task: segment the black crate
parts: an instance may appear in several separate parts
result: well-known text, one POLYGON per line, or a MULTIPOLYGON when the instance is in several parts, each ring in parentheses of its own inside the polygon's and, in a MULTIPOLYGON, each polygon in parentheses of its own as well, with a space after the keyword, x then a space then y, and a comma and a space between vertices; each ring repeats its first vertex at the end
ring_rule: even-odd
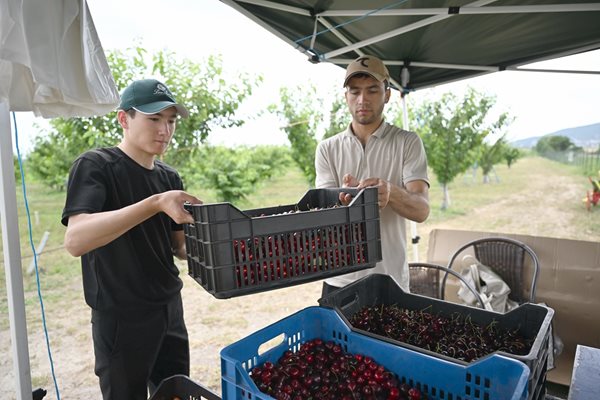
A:
POLYGON ((149 400, 172 400, 176 399, 183 400, 199 400, 203 399, 210 400, 222 400, 219 396, 205 388, 201 385, 194 382, 184 375, 175 375, 168 378, 164 379, 158 387, 155 393, 151 396, 149 400))
POLYGON ((453 362, 465 365, 469 363, 425 349, 353 327, 349 321, 353 315, 365 306, 382 305, 392 305, 411 310, 426 310, 431 313, 446 316, 457 313, 465 316, 469 315, 473 323, 485 326, 496 320, 498 328, 515 330, 526 339, 534 341, 530 351, 527 355, 517 355, 502 351, 498 351, 493 353, 516 359, 527 365, 530 370, 528 385, 528 400, 539 400, 544 399, 548 356, 550 341, 550 326, 554 312, 551 308, 536 304, 526 303, 509 312, 503 314, 423 296, 404 292, 398 284, 391 277, 381 274, 371 274, 352 283, 318 300, 321 306, 333 308, 337 311, 352 330, 378 339, 453 362))
POLYGON ((193 214, 195 223, 184 226, 189 274, 206 290, 217 298, 227 298, 281 288, 371 268, 382 259, 381 248, 378 196, 376 188, 354 189, 310 189, 297 204, 242 211, 229 203, 222 203, 185 206, 193 214), (352 202, 347 206, 340 205, 338 199, 340 192, 348 192, 354 196, 352 202))

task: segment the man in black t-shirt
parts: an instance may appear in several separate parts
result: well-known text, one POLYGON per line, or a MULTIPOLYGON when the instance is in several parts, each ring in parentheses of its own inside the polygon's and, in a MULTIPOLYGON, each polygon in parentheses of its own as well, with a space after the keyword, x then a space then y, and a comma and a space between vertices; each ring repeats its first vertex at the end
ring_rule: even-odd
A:
POLYGON ((75 160, 70 171, 66 201, 61 222, 66 225, 65 246, 70 255, 81 256, 85 300, 92 310, 92 329, 95 357, 95 372, 98 377, 104 400, 144 400, 148 398, 148 389, 153 390, 163 379, 176 374, 189 375, 189 345, 181 298, 182 283, 173 256, 184 259, 186 255, 182 223, 194 223, 192 216, 184 209, 184 203, 200 204, 201 200, 183 191, 183 184, 176 170, 157 159, 166 149, 174 133, 178 116, 186 118, 189 110, 177 103, 165 84, 152 79, 134 81, 122 94, 117 119, 123 129, 123 138, 117 147, 95 149, 84 153, 75 160))

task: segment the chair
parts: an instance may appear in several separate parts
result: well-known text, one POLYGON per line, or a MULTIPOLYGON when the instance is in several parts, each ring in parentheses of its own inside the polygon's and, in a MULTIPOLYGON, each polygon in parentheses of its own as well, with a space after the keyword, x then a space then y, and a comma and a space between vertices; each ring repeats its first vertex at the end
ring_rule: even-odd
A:
MULTIPOLYGON (((499 275, 511 289, 509 299, 513 300, 520 304, 527 302, 535 303, 536 286, 540 268, 537 256, 533 250, 525 244, 517 240, 503 237, 489 237, 475 240, 468 242, 455 251, 448 264, 448 269, 453 269, 456 263, 462 261, 461 255, 472 254, 482 264, 489 267, 499 275), (526 264, 526 254, 529 258, 533 269, 533 273, 528 297, 525 289, 524 280, 524 272, 526 264)), ((445 276, 442 283, 442 290, 445 288, 446 276, 445 276)))
POLYGON ((443 300, 444 294, 440 286, 440 273, 444 271, 444 280, 449 273, 463 282, 473 293, 480 304, 481 308, 485 308, 484 302, 478 292, 458 273, 444 266, 432 263, 416 262, 408 263, 409 267, 409 285, 411 293, 418 294, 443 300))

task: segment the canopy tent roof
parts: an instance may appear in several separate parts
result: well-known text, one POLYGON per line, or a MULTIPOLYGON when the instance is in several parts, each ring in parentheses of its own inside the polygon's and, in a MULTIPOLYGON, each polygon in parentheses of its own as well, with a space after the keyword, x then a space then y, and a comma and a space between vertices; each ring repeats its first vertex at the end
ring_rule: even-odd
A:
MULTIPOLYGON (((389 68, 393 85, 411 91, 502 70, 521 70, 520 66, 539 61, 600 49, 600 2, 582 0, 577 3, 557 0, 400 0, 221 0, 245 15, 302 52, 313 62, 330 62, 345 68, 349 62, 361 55, 368 54, 380 57, 389 68), (403 66, 408 68, 402 76, 403 66)), ((600 71, 576 71, 599 74, 600 71)))

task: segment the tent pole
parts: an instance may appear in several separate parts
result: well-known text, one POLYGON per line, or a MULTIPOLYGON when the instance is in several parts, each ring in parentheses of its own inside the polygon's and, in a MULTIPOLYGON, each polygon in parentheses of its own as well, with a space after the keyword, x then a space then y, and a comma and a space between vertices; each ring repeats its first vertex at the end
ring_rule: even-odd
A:
MULTIPOLYGON (((417 227, 415 221, 410 221, 411 233, 411 240, 413 248, 413 258, 414 262, 419 262, 419 255, 418 244, 419 238, 417 232, 417 227)), ((403 93, 401 89, 399 92, 401 97, 403 112, 403 129, 409 131, 408 116, 408 112, 406 98, 407 94, 403 93)))
POLYGON ((18 223, 18 213, 16 199, 16 191, 15 174, 13 160, 13 151, 9 109, 8 104, 0 100, 0 153, 1 178, 0 195, 0 217, 2 225, 2 235, 6 281, 8 308, 16 392, 18 400, 32 399, 32 391, 24 297, 23 278, 21 264, 20 241, 18 223))

